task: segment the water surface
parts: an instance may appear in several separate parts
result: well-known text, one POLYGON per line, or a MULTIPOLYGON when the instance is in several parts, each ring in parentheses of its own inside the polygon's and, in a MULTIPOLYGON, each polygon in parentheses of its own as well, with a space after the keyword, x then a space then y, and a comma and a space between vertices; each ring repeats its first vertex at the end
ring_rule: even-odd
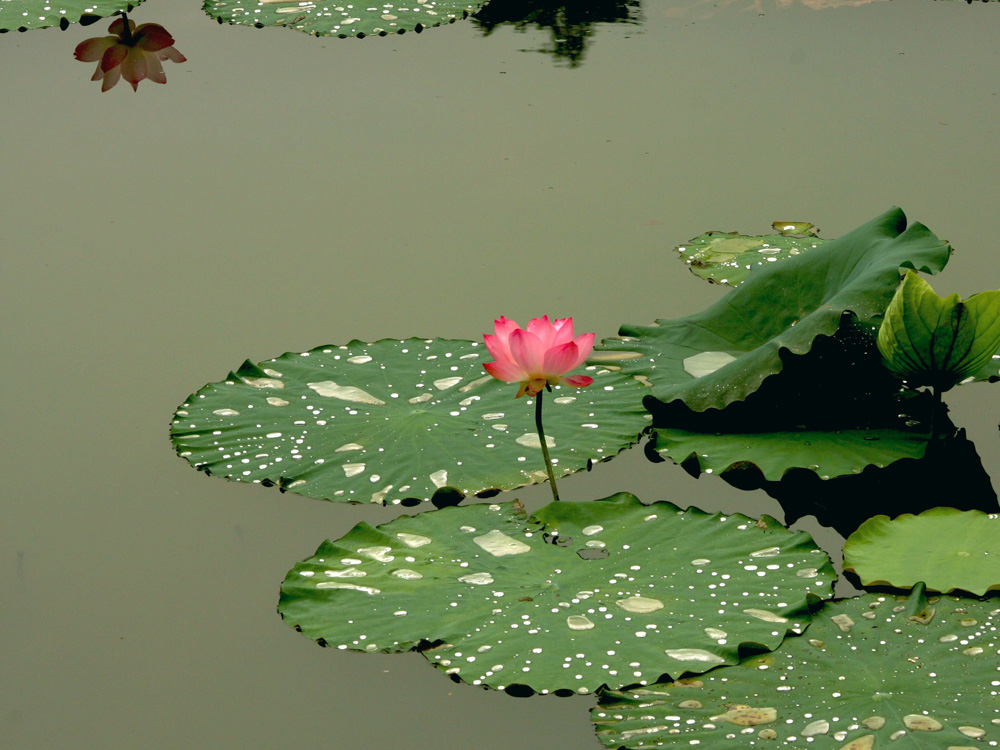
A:
MULTIPOLYGON (((517 699, 450 682, 418 656, 328 652, 284 626, 275 612, 279 584, 290 566, 361 521, 385 522, 400 509, 339 506, 201 476, 173 454, 166 434, 172 410, 203 383, 220 379, 240 363, 325 344, 413 335, 477 339, 500 313, 522 321, 544 313, 575 316, 579 330, 610 337, 619 325, 687 314, 710 304, 723 292, 696 279, 672 256, 671 247, 710 229, 761 232, 774 220, 808 220, 834 238, 896 204, 954 245, 956 254, 935 288, 965 295, 997 285, 993 218, 1000 199, 1000 6, 919 0, 822 9, 786 2, 646 2, 641 25, 597 25, 577 67, 541 51, 553 45, 547 31, 499 27, 487 36, 470 22, 385 39, 318 39, 286 30, 217 26, 190 2, 149 0, 132 17, 166 25, 189 62, 166 67, 169 83, 101 92, 72 48, 107 25, 0 35, 0 122, 6 164, 0 186, 0 237, 5 375, 4 503, 0 534, 0 737, 15 748, 337 747, 598 748, 587 716, 593 697, 517 699)), ((566 499, 597 498, 620 490, 708 509, 783 516, 775 500, 664 464, 652 465, 634 451, 560 484, 566 499)), ((1000 476, 995 386, 976 385, 948 394, 956 423, 966 426, 992 476, 1000 476)), ((534 507, 546 500, 547 487, 510 492, 534 507)), ((801 521, 834 553, 839 536, 801 521)))

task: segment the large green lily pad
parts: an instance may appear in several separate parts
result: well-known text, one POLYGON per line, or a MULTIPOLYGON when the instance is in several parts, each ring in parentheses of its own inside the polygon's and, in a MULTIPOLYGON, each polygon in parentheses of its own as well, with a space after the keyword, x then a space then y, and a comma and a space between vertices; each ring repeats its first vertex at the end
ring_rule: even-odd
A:
POLYGON ((518 504, 457 506, 400 518, 376 528, 362 522, 337 542, 328 542, 287 574, 278 607, 285 620, 308 636, 338 648, 374 652, 420 650, 440 670, 469 683, 503 689, 524 685, 537 692, 565 691, 590 692, 602 685, 644 684, 737 662, 742 648, 773 649, 788 632, 800 632, 808 623, 808 604, 828 595, 835 576, 827 557, 804 532, 791 532, 767 516, 758 522, 741 515, 711 514, 662 502, 645 505, 632 495, 621 494, 589 503, 552 502, 528 519, 518 504))
POLYGON ((833 336, 839 328, 842 315, 849 310, 865 322, 883 313, 899 283, 900 268, 912 268, 933 274, 945 267, 951 248, 919 223, 906 227, 906 218, 900 209, 893 209, 857 229, 812 250, 757 270, 739 287, 701 313, 673 320, 661 320, 654 326, 621 326, 619 340, 605 340, 593 359, 617 362, 626 373, 647 378, 653 389, 647 401, 680 401, 695 412, 723 408, 752 394, 768 378, 782 370, 782 359, 807 353, 818 336, 833 336))
POLYGON ((17 30, 22 31, 57 26, 66 29, 70 24, 79 23, 88 24, 117 13, 130 11, 145 0, 0 0, 0 32, 17 30))
MULTIPOLYGON (((176 451, 199 470, 233 480, 274 485, 301 495, 335 501, 394 503, 429 500, 437 493, 493 494, 547 479, 535 425, 533 398, 514 399, 518 387, 492 379, 482 368, 491 359, 483 344, 472 341, 405 339, 322 347, 303 353, 290 353, 257 365, 247 362, 223 382, 206 385, 179 407, 170 430, 176 451)), ((645 387, 620 372, 594 366, 587 368, 596 383, 585 389, 558 387, 544 396, 543 411, 546 435, 557 478, 611 458, 636 441, 650 420, 640 403, 645 387)))
POLYGON ((369 4, 333 2, 329 0, 313 0, 307 3, 296 0, 205 0, 203 7, 206 13, 221 22, 261 27, 270 26, 284 26, 319 36, 358 37, 415 31, 460 20, 482 7, 483 3, 472 0, 415 0, 411 2, 381 2, 369 4))
POLYGON ((976 510, 961 511, 948 507, 938 507, 915 515, 907 513, 892 520, 884 515, 874 516, 861 525, 847 540, 844 546, 844 569, 855 573, 864 585, 884 585, 907 589, 919 581, 925 582, 927 587, 935 591, 949 592, 959 590, 979 595, 1000 589, 1000 515, 976 510))
POLYGON ((740 285, 753 270, 815 248, 827 240, 815 236, 816 228, 811 224, 799 222, 774 222, 773 226, 779 233, 772 235, 742 235, 735 232, 709 231, 676 248, 681 260, 687 264, 692 273, 711 282, 735 287, 740 285))
POLYGON ((778 651, 753 657, 739 666, 719 668, 694 680, 602 695, 592 715, 600 740, 609 748, 701 747, 710 748, 814 748, 818 750, 870 750, 877 747, 898 750, 960 750, 996 746, 1000 738, 1000 601, 944 598, 929 605, 920 588, 907 600, 871 595, 824 605, 804 636, 788 638, 778 651))

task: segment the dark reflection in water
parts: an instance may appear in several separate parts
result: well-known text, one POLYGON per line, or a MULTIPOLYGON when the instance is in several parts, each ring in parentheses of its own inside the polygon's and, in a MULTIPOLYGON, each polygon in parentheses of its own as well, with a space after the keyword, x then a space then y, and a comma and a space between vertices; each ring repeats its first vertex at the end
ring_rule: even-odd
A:
POLYGON ((520 32, 532 27, 550 32, 552 43, 550 48, 538 50, 566 63, 571 67, 576 67, 582 63, 588 41, 593 34, 597 24, 618 23, 638 24, 642 22, 640 0, 593 0, 583 3, 566 2, 562 0, 492 0, 486 6, 472 16, 472 20, 487 36, 500 26, 510 25, 520 32))
POLYGON ((962 510, 980 510, 994 513, 998 511, 997 496, 973 443, 967 439, 964 430, 959 430, 955 437, 932 445, 922 459, 903 459, 883 468, 869 466, 859 474, 822 480, 814 472, 803 469, 792 469, 778 482, 756 481, 750 476, 724 476, 738 487, 762 489, 779 502, 784 510, 786 524, 791 525, 804 516, 814 515, 820 523, 847 537, 867 519, 880 514, 895 517, 904 513, 917 514, 934 507, 950 507, 962 510))

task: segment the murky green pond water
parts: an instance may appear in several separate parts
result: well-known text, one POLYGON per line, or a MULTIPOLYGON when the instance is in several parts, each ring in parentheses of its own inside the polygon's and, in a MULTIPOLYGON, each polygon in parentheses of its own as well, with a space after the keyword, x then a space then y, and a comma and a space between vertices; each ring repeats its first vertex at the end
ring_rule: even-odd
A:
MULTIPOLYGON (((325 344, 414 335, 477 339, 500 313, 521 320, 545 313, 574 316, 579 330, 611 337, 621 325, 699 311, 723 293, 691 276, 670 248, 709 229, 761 232, 775 219, 811 220, 834 238, 896 204, 957 248, 937 291, 967 294, 997 286, 994 218, 1000 198, 1000 6, 912 0, 818 10, 789 1, 644 2, 639 25, 597 25, 577 67, 543 52, 554 44, 547 30, 500 28, 488 36, 470 22, 386 39, 317 39, 293 32, 217 26, 190 0, 149 0, 133 17, 166 25, 189 62, 167 67, 168 85, 101 91, 71 51, 106 26, 2 35, 0 237, 5 377, 4 501, 0 533, 0 744, 14 748, 210 748, 285 747, 598 748, 587 714, 593 697, 517 699, 450 682, 416 655, 386 656, 324 651, 283 624, 275 612, 279 584, 290 566, 361 520, 384 523, 400 509, 338 506, 200 476, 174 455, 166 435, 171 413, 188 394, 241 363, 325 344)), ((761 492, 742 492, 711 476, 696 480, 671 463, 652 465, 635 450, 559 485, 564 498, 597 498, 622 490, 680 505, 784 517, 778 503, 761 492)), ((955 423, 968 429, 989 473, 1000 476, 995 386, 973 385, 947 394, 955 423)), ((839 560, 840 536, 805 519, 801 523, 839 560)), ((533 507, 547 500, 544 486, 513 493, 533 507)))

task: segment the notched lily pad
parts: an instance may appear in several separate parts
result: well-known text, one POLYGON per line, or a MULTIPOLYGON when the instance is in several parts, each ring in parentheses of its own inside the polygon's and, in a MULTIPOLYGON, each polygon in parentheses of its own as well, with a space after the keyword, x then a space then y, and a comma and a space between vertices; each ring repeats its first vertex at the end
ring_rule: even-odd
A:
POLYGON ((15 31, 23 31, 58 26, 64 30, 74 23, 86 25, 121 12, 129 12, 145 0, 0 0, 0 32, 15 31))
POLYGON ((306 2, 299 0, 205 0, 203 7, 206 13, 221 22, 259 27, 280 26, 291 28, 318 36, 359 37, 416 31, 460 20, 482 7, 482 2, 459 0, 414 0, 410 2, 381 2, 369 5, 317 0, 306 2))
POLYGON ((951 249, 921 224, 907 225, 901 210, 893 209, 857 229, 812 250, 759 269, 737 288, 702 313, 677 319, 657 321, 656 326, 622 326, 619 339, 605 340, 593 360, 615 360, 626 373, 647 378, 653 389, 647 400, 670 402, 679 400, 696 412, 722 408, 755 392, 766 379, 782 371, 782 357, 806 355, 818 336, 834 336, 846 311, 866 322, 883 313, 897 287, 901 268, 912 268, 934 274, 946 264, 951 249), (708 366, 700 360, 708 356, 714 360, 708 366))
POLYGON ((1000 741, 1000 668, 996 659, 1000 643, 1000 608, 997 601, 948 598, 926 601, 920 586, 908 600, 872 595, 823 605, 804 636, 788 638, 778 651, 753 657, 738 666, 718 668, 691 681, 661 684, 635 690, 605 692, 591 715, 599 738, 608 748, 702 747, 713 748, 816 748, 820 750, 858 750, 890 747, 900 749, 990 747, 1000 741))
POLYGON ((711 282, 735 287, 740 285, 753 270, 815 248, 826 241, 816 236, 817 228, 807 222, 775 222, 771 225, 779 234, 751 236, 730 232, 709 231, 676 248, 681 259, 695 275, 711 282))
POLYGON ((729 470, 756 467, 764 481, 780 481, 787 471, 805 469, 813 472, 823 479, 861 473, 867 466, 884 467, 903 458, 921 459, 926 450, 928 434, 909 429, 863 429, 807 430, 716 434, 673 428, 659 428, 654 431, 653 450, 683 466, 696 477, 701 473, 721 474, 729 470))
POLYGON ((961 511, 953 508, 939 507, 917 514, 903 514, 892 520, 884 515, 874 516, 861 525, 847 540, 844 547, 845 570, 854 572, 865 586, 883 585, 907 589, 922 580, 930 590, 946 592, 959 590, 981 595, 1000 589, 1000 515, 976 510, 961 511))
POLYGON ((625 493, 589 503, 551 503, 527 519, 517 504, 459 506, 401 518, 378 527, 360 524, 338 541, 324 543, 314 557, 295 566, 283 584, 279 610, 286 621, 310 637, 341 649, 388 652, 418 649, 439 669, 465 682, 506 690, 519 685, 541 693, 559 691, 590 692, 602 685, 644 684, 737 662, 742 648, 773 649, 788 632, 800 632, 808 623, 808 605, 828 595, 835 576, 828 559, 805 532, 791 532, 767 516, 758 522, 741 515, 709 514, 694 508, 683 511, 666 501, 646 505, 625 493), (592 550, 604 551, 603 557, 580 554, 592 550))
MULTIPOLYGON (((301 353, 290 353, 257 365, 247 362, 223 382, 206 385, 178 408, 170 431, 176 451, 198 469, 233 480, 271 485, 308 497, 347 502, 412 503, 431 499, 436 493, 489 494, 546 480, 535 424, 533 399, 515 400, 516 387, 493 379, 482 368, 491 358, 482 343, 472 341, 405 339, 322 347, 301 353)), ((645 387, 623 373, 592 365, 587 370, 596 383, 585 389, 557 387, 544 400, 546 437, 558 477, 609 459, 638 440, 650 417, 640 405, 645 387)))

